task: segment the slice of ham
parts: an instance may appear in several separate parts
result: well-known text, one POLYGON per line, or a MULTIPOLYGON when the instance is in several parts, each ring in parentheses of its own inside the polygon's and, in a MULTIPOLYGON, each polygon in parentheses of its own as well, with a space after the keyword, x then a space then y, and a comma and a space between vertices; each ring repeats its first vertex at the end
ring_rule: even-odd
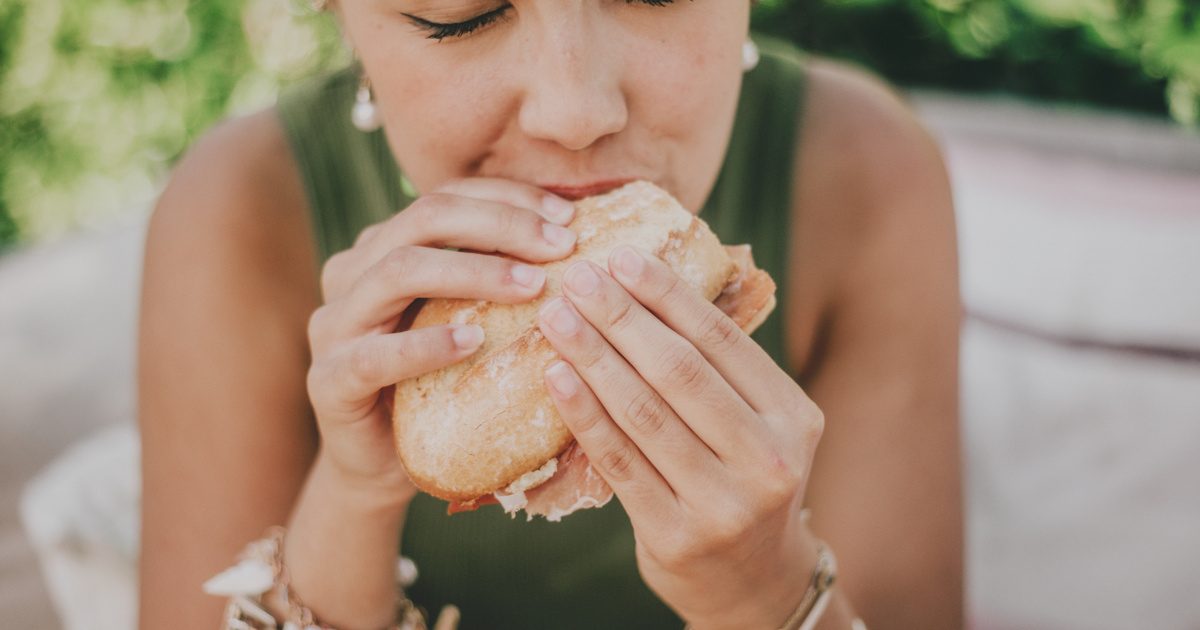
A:
MULTIPOLYGON (((586 455, 576 441, 571 443, 558 457, 557 473, 546 482, 525 492, 527 520, 531 520, 534 515, 542 516, 554 523, 580 509, 605 506, 615 494, 611 488, 590 464, 586 455)), ((748 334, 758 328, 774 308, 776 285, 768 273, 754 266, 750 245, 726 246, 726 250, 737 264, 738 273, 713 303, 725 313, 748 334)), ((498 504, 495 495, 490 494, 471 501, 451 503, 447 514, 474 510, 483 505, 498 504)), ((518 508, 510 511, 514 516, 518 508)))
POLYGON ((609 502, 613 496, 613 490, 590 464, 586 455, 576 441, 572 442, 559 458, 559 468, 555 476, 545 483, 526 492, 528 503, 524 508, 530 521, 534 515, 544 516, 548 521, 557 522, 574 511, 586 508, 601 507, 609 502))

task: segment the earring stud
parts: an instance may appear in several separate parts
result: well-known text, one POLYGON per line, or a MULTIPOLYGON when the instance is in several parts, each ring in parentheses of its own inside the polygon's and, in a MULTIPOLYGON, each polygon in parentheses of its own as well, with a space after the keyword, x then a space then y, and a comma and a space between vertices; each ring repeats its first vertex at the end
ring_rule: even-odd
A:
POLYGON ((377 105, 374 100, 369 81, 364 74, 361 80, 352 110, 351 117, 353 125, 362 132, 372 132, 380 128, 382 124, 377 105))

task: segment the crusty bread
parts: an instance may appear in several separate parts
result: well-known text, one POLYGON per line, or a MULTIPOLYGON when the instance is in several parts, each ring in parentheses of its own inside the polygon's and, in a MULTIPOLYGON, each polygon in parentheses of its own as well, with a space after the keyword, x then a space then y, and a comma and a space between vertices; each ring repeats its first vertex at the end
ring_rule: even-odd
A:
MULTIPOLYGON (((537 313, 544 301, 561 293, 560 280, 567 267, 580 260, 590 260, 606 269, 608 255, 619 245, 628 244, 656 254, 710 301, 718 298, 741 269, 704 222, 680 206, 669 194, 650 183, 636 182, 604 195, 576 202, 576 216, 570 226, 578 235, 576 251, 567 259, 543 265, 547 273, 546 288, 539 298, 525 304, 505 305, 473 300, 430 299, 413 320, 413 328, 450 323, 477 323, 485 330, 485 343, 478 352, 460 363, 396 384, 393 418, 397 451, 412 480, 421 490, 450 502, 467 502, 503 489, 520 476, 538 469, 562 452, 573 440, 544 387, 543 372, 558 356, 536 325, 537 313)), ((757 295, 746 302, 744 317, 765 317, 774 303, 774 286, 771 282, 769 296, 757 295)))

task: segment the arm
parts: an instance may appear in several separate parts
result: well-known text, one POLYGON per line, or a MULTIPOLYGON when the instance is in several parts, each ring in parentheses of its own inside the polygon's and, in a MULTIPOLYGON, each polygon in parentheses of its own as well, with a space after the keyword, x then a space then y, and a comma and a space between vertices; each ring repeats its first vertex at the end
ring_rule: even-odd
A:
MULTIPOLYGON (((201 592, 200 583, 228 566, 246 543, 261 536, 269 525, 287 523, 314 459, 318 437, 304 386, 309 360, 304 328, 319 299, 315 263, 300 185, 288 159, 282 133, 270 112, 220 126, 200 142, 177 168, 152 217, 147 240, 139 338, 139 418, 143 447, 143 501, 139 623, 142 628, 216 628, 224 602, 201 592)), ((291 544, 303 546, 296 554, 296 582, 307 592, 338 595, 336 588, 327 591, 319 577, 332 578, 373 565, 390 598, 395 558, 378 550, 396 543, 402 512, 379 518, 378 507, 336 489, 320 466, 314 468, 300 506, 323 506, 298 510, 291 544), (341 516, 337 536, 329 536, 329 517, 341 516), (307 570, 313 565, 327 568, 324 573, 307 570), (363 545, 376 545, 365 555, 363 545)), ((358 580, 354 591, 362 596, 379 591, 358 580)))
MULTIPOLYGON (((485 254, 442 250, 433 243, 545 262, 568 255, 575 241, 551 238, 555 233, 543 212, 569 223, 572 206, 528 186, 493 180, 452 181, 387 220, 363 231, 354 246, 326 261, 319 286, 304 200, 281 130, 270 112, 220 128, 197 146, 176 173, 153 218, 147 248, 141 336, 140 412, 145 452, 141 613, 142 627, 214 627, 224 602, 201 594, 201 583, 233 562, 235 554, 272 524, 290 524, 284 555, 296 594, 324 623, 347 629, 382 627, 393 619, 395 562, 400 528, 415 490, 396 457, 386 392, 389 385, 464 359, 483 342, 477 326, 453 325, 396 331, 401 312, 418 297, 451 297, 511 303, 526 301, 541 291, 544 274, 519 275, 515 260, 485 254)), ((282 607, 267 602, 279 618, 282 607)))
POLYGON ((827 418, 808 489, 807 503, 813 510, 812 530, 835 550, 840 564, 839 589, 871 628, 963 628, 963 525, 958 417, 958 340, 960 313, 952 200, 939 149, 903 104, 878 82, 833 64, 816 63, 813 68, 804 140, 798 165, 788 313, 804 314, 790 333, 791 356, 803 385, 827 418))

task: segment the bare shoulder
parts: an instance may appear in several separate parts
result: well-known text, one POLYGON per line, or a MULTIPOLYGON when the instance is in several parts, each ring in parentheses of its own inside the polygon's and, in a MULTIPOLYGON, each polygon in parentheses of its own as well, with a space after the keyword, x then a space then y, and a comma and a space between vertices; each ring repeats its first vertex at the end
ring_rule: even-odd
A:
POLYGON ((215 627, 223 603, 194 587, 230 563, 242 544, 259 536, 269 524, 284 522, 317 443, 304 385, 307 368, 306 322, 319 297, 314 255, 304 196, 280 126, 270 110, 221 124, 202 137, 177 166, 151 218, 145 248, 138 348, 138 421, 141 432, 143 481, 140 627, 215 627))
MULTIPOLYGON (((286 138, 274 110, 269 109, 220 123, 199 139, 176 167, 154 213, 151 223, 151 245, 156 238, 167 239, 180 233, 204 237, 221 237, 205 244, 224 248, 222 253, 252 256, 278 255, 285 249, 291 254, 303 254, 306 247, 311 251, 312 235, 306 231, 306 203, 297 171, 290 155, 286 138)), ((297 269, 296 274, 307 271, 315 275, 313 255, 309 255, 310 270, 297 269)), ((291 263, 305 262, 292 258, 291 263)))
POLYGON ((793 181, 792 238, 789 289, 790 311, 801 315, 799 334, 789 335, 789 353, 798 371, 813 367, 813 337, 818 334, 818 321, 827 320, 834 303, 850 299, 865 286, 861 274, 888 274, 919 255, 940 257, 929 266, 955 268, 952 200, 949 181, 939 145, 898 91, 871 73, 844 62, 815 57, 807 63, 807 86, 793 181))

